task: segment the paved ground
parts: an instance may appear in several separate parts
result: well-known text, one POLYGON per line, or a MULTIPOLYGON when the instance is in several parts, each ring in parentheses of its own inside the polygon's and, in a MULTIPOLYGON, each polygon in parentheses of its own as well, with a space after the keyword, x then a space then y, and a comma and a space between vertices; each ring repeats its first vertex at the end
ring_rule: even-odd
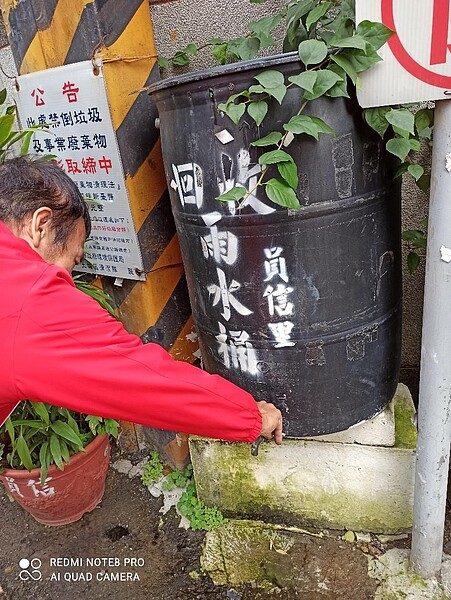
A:
MULTIPOLYGON (((27 600, 32 597, 37 600, 76 599, 102 600, 110 598, 125 600, 197 600, 223 599, 242 600, 267 600, 271 598, 315 600, 373 600, 377 583, 367 576, 367 554, 377 554, 387 549, 363 542, 352 544, 341 541, 336 534, 326 540, 300 534, 295 549, 287 555, 273 553, 272 564, 265 565, 269 573, 275 564, 279 564, 275 593, 248 587, 234 590, 226 586, 214 586, 210 578, 201 574, 199 562, 203 533, 178 528, 179 520, 173 510, 162 517, 160 511, 162 499, 152 497, 137 477, 133 479, 110 468, 105 496, 100 506, 77 523, 59 528, 44 527, 36 522, 17 505, 9 500, 4 490, 0 488, 0 510, 2 515, 0 535, 0 600, 27 600), (40 579, 23 581, 19 578, 21 558, 32 561, 29 572, 40 562, 40 579), (327 588, 312 583, 319 572, 327 575, 327 588), (55 559, 72 559, 76 566, 55 566, 55 559), (112 581, 114 573, 128 573, 129 581, 112 581), (94 564, 86 565, 89 558, 94 564)), ((451 526, 448 518, 445 547, 449 552, 451 545, 451 526)), ((136 464, 142 456, 122 456, 136 464)))

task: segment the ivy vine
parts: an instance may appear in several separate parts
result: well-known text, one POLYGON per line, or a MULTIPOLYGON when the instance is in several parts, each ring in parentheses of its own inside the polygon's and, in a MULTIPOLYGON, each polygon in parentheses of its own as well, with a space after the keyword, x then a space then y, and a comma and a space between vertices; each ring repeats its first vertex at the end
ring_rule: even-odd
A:
MULTIPOLYGON (((349 97, 348 91, 349 85, 360 86, 360 74, 382 61, 378 51, 394 33, 381 23, 365 21, 355 25, 355 0, 291 0, 275 14, 250 22, 245 35, 231 40, 211 39, 201 46, 190 43, 170 59, 159 58, 160 67, 187 65, 201 50, 209 48, 218 64, 222 64, 255 58, 260 51, 275 46, 274 30, 284 26, 283 52, 297 52, 299 59, 299 72, 286 78, 283 73, 275 69, 262 70, 247 89, 231 95, 226 101, 218 105, 218 110, 225 114, 237 125, 246 114, 259 128, 268 113, 268 101, 273 99, 281 105, 289 88, 296 85, 301 91, 298 109, 283 126, 283 131, 273 131, 250 144, 267 150, 257 159, 262 169, 256 185, 249 191, 239 184, 217 197, 219 201, 244 203, 257 187, 263 187, 268 198, 276 204, 294 210, 302 209, 296 194, 299 183, 297 166, 288 149, 295 136, 308 136, 318 140, 321 135, 334 135, 334 130, 322 119, 305 114, 308 103, 322 97, 349 97), (277 167, 278 176, 269 178, 268 171, 273 166, 277 167)), ((409 174, 423 191, 429 190, 430 174, 418 158, 423 142, 431 143, 433 127, 433 110, 426 107, 414 113, 413 106, 398 105, 372 108, 363 111, 366 122, 384 140, 387 151, 398 158, 400 163, 396 176, 409 174)), ((417 251, 425 247, 426 241, 425 233, 420 230, 408 231, 402 235, 409 244, 409 270, 417 269, 420 259, 417 251)), ((262 4, 267 0, 250 0, 251 3, 262 4)))

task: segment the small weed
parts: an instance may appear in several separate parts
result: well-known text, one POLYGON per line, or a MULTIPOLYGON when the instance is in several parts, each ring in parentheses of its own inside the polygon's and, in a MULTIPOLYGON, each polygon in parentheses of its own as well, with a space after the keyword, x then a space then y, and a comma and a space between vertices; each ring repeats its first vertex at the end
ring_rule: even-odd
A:
MULTIPOLYGON (((166 477, 162 486, 164 490, 171 491, 177 488, 185 488, 177 505, 179 512, 189 520, 191 528, 195 530, 210 530, 224 523, 225 519, 217 507, 206 507, 197 497, 197 493, 193 476, 193 470, 192 465, 188 465, 183 471, 176 469, 169 473, 166 477)), ((163 476, 163 467, 159 455, 156 451, 152 451, 146 464, 141 479, 144 485, 148 486, 160 480, 163 476)))
POLYGON ((226 521, 218 508, 205 506, 197 497, 197 493, 193 476, 193 470, 191 464, 182 472, 177 468, 168 475, 163 485, 163 488, 170 491, 176 488, 185 488, 177 505, 177 507, 181 514, 189 520, 191 528, 195 530, 210 530, 222 524, 226 521))
POLYGON ((152 485, 158 481, 163 477, 163 465, 160 460, 159 453, 153 450, 150 454, 149 459, 145 466, 144 472, 141 477, 142 483, 146 486, 152 485))
POLYGON ((188 465, 182 473, 178 468, 168 474, 164 483, 163 484, 163 489, 170 491, 176 488, 185 488, 192 479, 193 475, 193 470, 192 465, 188 465))
POLYGON ((188 484, 180 499, 178 506, 180 513, 188 519, 193 530, 201 529, 209 531, 221 525, 225 522, 225 518, 217 507, 208 507, 201 501, 197 498, 197 493, 194 481, 192 479, 188 484))

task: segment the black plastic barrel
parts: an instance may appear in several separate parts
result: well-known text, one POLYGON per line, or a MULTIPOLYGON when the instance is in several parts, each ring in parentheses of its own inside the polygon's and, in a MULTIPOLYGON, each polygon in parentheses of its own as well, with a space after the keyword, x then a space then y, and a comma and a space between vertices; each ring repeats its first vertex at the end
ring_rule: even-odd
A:
POLYGON ((297 162, 300 178, 298 197, 304 209, 292 212, 270 202, 261 187, 256 189, 243 207, 214 200, 219 194, 237 183, 252 190, 259 176, 258 157, 269 148, 251 148, 251 141, 281 127, 300 107, 300 90, 292 85, 281 107, 276 101, 270 103, 269 116, 260 128, 244 117, 238 127, 216 107, 231 95, 253 84, 252 77, 268 67, 282 71, 287 77, 299 68, 295 56, 288 54, 191 73, 157 83, 149 90, 158 107, 165 170, 187 278, 193 314, 205 368, 228 379, 252 393, 256 399, 274 402, 283 412, 286 434, 296 437, 324 434, 343 430, 380 412, 392 398, 397 384, 400 358, 401 278, 400 259, 400 186, 393 182, 391 162, 385 153, 383 142, 366 125, 355 99, 319 99, 309 103, 304 113, 320 117, 335 130, 336 136, 321 135, 319 142, 305 136, 297 136, 288 149, 297 162))

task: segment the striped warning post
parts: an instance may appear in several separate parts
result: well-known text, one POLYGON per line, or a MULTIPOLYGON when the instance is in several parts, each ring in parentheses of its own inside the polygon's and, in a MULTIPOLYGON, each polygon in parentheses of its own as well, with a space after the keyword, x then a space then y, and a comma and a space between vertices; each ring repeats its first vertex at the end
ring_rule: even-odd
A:
POLYGON ((158 113, 150 97, 138 91, 159 78, 149 4, 146 0, 0 0, 4 20, 14 58, 19 72, 23 74, 99 57, 104 61, 104 73, 112 117, 122 159, 131 209, 141 248, 147 278, 145 282, 124 280, 122 287, 115 286, 112 278, 102 277, 103 288, 113 297, 122 320, 129 331, 141 335, 144 341, 155 341, 170 351, 176 358, 192 362, 196 345, 187 288, 165 180, 158 132, 153 124, 158 113))

